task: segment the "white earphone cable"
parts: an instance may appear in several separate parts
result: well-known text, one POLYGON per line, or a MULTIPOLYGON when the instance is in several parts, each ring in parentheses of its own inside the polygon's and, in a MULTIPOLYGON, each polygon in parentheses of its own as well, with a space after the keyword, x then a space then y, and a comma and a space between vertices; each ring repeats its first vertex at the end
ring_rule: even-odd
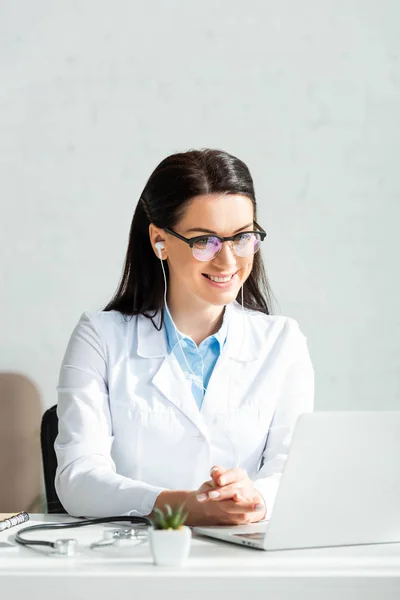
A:
POLYGON ((202 381, 200 381, 200 377, 195 374, 191 368, 188 362, 185 354, 181 344, 181 337, 175 325, 168 307, 167 300, 167 281, 163 261, 161 257, 161 251, 159 251, 160 260, 163 274, 164 282, 164 304, 174 328, 175 332, 181 352, 188 368, 190 372, 191 372, 193 376, 192 380, 198 385, 202 387, 204 394, 207 390, 204 387, 202 381))

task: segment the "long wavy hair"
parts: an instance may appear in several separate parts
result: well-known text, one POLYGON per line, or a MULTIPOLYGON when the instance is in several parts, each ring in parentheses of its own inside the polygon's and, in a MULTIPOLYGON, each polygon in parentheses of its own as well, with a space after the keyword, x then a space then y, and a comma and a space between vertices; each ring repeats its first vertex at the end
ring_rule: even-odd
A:
MULTIPOLYGON (((164 159, 156 168, 148 180, 136 207, 131 225, 128 245, 123 272, 119 285, 113 297, 104 310, 108 311, 115 310, 126 316, 143 315, 151 319, 156 328, 153 318, 161 310, 160 328, 163 324, 164 282, 161 267, 150 243, 149 226, 151 222, 159 228, 174 228, 183 215, 193 197, 208 194, 238 194, 246 196, 252 201, 254 209, 254 219, 257 220, 257 207, 253 181, 249 169, 243 161, 221 150, 203 149, 174 154, 164 159)), ((252 270, 243 287, 243 299, 245 308, 270 314, 272 294, 265 271, 261 253, 257 252, 254 257, 252 270)), ((165 266, 167 281, 169 276, 167 260, 165 266)), ((241 291, 236 299, 241 302, 241 291)))

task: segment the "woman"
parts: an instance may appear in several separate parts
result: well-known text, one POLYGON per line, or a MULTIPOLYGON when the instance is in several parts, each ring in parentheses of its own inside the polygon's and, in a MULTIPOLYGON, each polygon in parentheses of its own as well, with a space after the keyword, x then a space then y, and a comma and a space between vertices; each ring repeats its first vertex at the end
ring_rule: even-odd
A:
POLYGON ((59 433, 55 445, 58 462, 56 489, 63 506, 75 516, 150 515, 156 507, 186 503, 189 525, 244 524, 270 517, 297 417, 313 410, 313 370, 305 339, 294 319, 270 315, 270 295, 259 248, 266 232, 257 224, 255 192, 249 170, 241 160, 225 152, 206 149, 172 155, 161 162, 149 179, 134 212, 123 276, 115 296, 103 311, 84 313, 71 336, 61 368, 58 390, 59 433))

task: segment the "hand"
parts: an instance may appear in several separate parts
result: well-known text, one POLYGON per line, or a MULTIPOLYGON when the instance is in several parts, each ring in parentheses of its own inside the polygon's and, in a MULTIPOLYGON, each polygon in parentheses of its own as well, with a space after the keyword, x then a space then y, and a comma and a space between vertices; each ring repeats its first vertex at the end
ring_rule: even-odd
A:
POLYGON ((220 501, 207 502, 198 498, 208 497, 208 493, 214 489, 212 480, 203 483, 198 490, 188 493, 185 502, 185 510, 189 515, 187 520, 187 524, 192 526, 205 525, 242 525, 257 521, 262 518, 257 512, 257 508, 258 501, 249 501, 237 494, 235 498, 226 498, 220 501))
POLYGON ((265 517, 266 511, 266 507, 262 496, 255 487, 253 482, 248 476, 246 471, 240 468, 230 469, 226 469, 216 466, 211 469, 211 480, 204 485, 210 488, 205 487, 198 493, 197 498, 200 502, 220 502, 230 499, 239 504, 244 502, 254 504, 254 513, 248 516, 247 522, 256 522, 261 520, 265 517))
POLYGON ((218 502, 200 502, 197 497, 202 494, 207 495, 213 488, 213 481, 211 480, 202 484, 200 488, 194 491, 180 490, 163 490, 157 497, 152 512, 148 515, 150 519, 154 519, 156 508, 164 510, 166 504, 173 506, 179 506, 184 505, 184 512, 188 513, 186 524, 191 526, 210 525, 236 525, 249 523, 260 519, 254 519, 255 503, 242 499, 228 499, 218 502))
POLYGON ((255 489, 246 472, 241 469, 225 469, 221 467, 214 467, 211 471, 211 479, 205 482, 196 491, 176 490, 164 490, 158 496, 154 505, 153 511, 149 516, 154 518, 154 508, 164 509, 165 504, 177 506, 184 504, 184 510, 188 512, 187 524, 191 526, 212 525, 241 525, 260 521, 264 518, 266 510, 262 496, 255 489), (214 491, 220 495, 216 498, 209 497, 209 493, 214 491), (220 480, 221 475, 229 480, 224 485, 220 480))

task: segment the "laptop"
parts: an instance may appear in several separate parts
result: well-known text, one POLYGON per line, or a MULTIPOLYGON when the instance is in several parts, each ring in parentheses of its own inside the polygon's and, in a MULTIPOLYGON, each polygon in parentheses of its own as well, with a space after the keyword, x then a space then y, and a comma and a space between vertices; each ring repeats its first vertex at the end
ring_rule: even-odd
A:
POLYGON ((289 454, 269 521, 243 526, 195 527, 194 532, 206 536, 267 551, 400 542, 400 411, 340 411, 307 413, 300 416, 296 424, 289 454))

